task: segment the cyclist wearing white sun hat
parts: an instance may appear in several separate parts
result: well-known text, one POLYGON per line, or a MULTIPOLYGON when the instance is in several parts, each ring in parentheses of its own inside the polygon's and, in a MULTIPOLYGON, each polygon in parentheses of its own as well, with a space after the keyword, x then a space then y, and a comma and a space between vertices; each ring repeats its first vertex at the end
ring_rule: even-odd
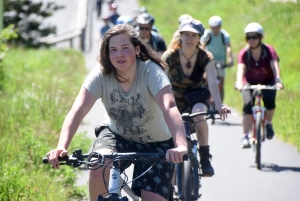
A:
POLYGON ((224 68, 217 68, 217 76, 220 82, 219 85, 220 94, 222 102, 223 102, 224 98, 224 89, 225 71, 225 67, 229 67, 233 66, 234 62, 230 43, 230 37, 228 33, 223 29, 221 29, 222 24, 222 20, 221 17, 217 16, 212 16, 209 20, 208 24, 209 22, 210 29, 206 29, 204 34, 201 38, 200 41, 202 45, 203 46, 210 52, 212 53, 216 62, 216 63, 220 63, 223 67, 224 68))

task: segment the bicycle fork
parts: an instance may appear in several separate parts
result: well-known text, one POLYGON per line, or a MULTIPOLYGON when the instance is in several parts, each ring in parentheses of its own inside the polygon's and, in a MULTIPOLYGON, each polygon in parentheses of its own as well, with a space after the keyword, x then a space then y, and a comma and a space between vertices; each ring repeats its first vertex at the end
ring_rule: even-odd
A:
POLYGON ((257 138, 255 132, 256 134, 255 130, 260 128, 256 128, 256 123, 255 125, 256 119, 256 113, 259 112, 261 113, 262 117, 262 125, 261 123, 263 131, 262 134, 262 141, 264 141, 265 135, 265 131, 266 133, 264 126, 266 120, 266 116, 265 113, 266 109, 263 107, 257 105, 252 108, 252 114, 253 112, 252 121, 253 122, 252 125, 253 125, 252 128, 252 137, 255 143, 257 138))

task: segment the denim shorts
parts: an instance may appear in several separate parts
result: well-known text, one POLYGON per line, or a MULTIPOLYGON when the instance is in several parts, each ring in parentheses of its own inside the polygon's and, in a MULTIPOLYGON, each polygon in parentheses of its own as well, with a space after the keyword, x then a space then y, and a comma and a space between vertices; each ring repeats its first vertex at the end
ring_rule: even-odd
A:
MULTIPOLYGON (((110 149, 116 152, 122 153, 127 152, 133 152, 156 153, 166 153, 168 149, 175 148, 174 143, 172 138, 166 141, 143 144, 132 141, 127 140, 116 134, 112 133, 108 127, 102 127, 100 133, 94 143, 93 147, 93 151, 96 152, 103 148, 110 149)), ((144 175, 133 181, 132 185, 132 189, 136 195, 141 196, 141 189, 155 193, 160 195, 166 199, 168 199, 170 189, 171 185, 172 176, 174 171, 174 165, 169 163, 163 162, 159 162, 154 166, 144 175)), ((139 176, 153 165, 153 162, 139 162, 134 164, 133 178, 137 178, 139 176)), ((130 166, 130 164, 125 162, 121 162, 121 170, 123 170, 130 166)))

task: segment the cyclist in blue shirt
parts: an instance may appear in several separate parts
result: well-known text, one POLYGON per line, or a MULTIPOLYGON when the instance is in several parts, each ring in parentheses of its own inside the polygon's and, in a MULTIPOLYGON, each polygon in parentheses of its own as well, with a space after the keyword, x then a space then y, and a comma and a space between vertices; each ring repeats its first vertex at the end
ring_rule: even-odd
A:
POLYGON ((222 68, 216 68, 217 72, 217 77, 219 81, 219 88, 221 99, 222 103, 224 99, 224 90, 225 70, 225 65, 227 66, 226 67, 230 67, 234 65, 234 63, 230 42, 230 38, 228 33, 223 29, 221 29, 222 24, 222 20, 221 17, 217 16, 212 16, 209 20, 209 25, 211 29, 207 29, 201 38, 200 42, 208 51, 212 53, 216 62, 217 63, 221 64, 222 68), (228 64, 227 62, 228 59, 228 64))

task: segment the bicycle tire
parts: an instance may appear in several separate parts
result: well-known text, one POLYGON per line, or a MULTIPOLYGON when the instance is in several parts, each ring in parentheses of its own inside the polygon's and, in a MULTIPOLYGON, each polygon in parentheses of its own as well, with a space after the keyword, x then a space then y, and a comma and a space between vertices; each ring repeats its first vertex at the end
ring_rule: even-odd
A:
POLYGON ((183 200, 187 201, 191 201, 192 198, 191 197, 192 184, 191 173, 191 160, 189 159, 188 161, 184 161, 182 164, 182 173, 183 179, 182 177, 183 184, 183 188, 182 190, 184 199, 183 200))
POLYGON ((261 170, 261 129, 262 117, 262 113, 260 112, 259 111, 256 115, 255 129, 256 143, 256 157, 255 161, 256 163, 257 169, 261 170))
POLYGON ((178 171, 180 171, 178 176, 181 177, 176 179, 176 184, 178 188, 178 195, 179 200, 186 201, 191 201, 191 196, 192 182, 191 173, 192 169, 191 164, 191 157, 192 155, 190 151, 191 150, 190 139, 187 138, 187 141, 189 153, 188 152, 189 159, 186 161, 185 159, 182 163, 178 164, 178 171))
POLYGON ((200 197, 199 188, 201 184, 200 183, 201 176, 200 175, 198 171, 199 171, 199 163, 197 159, 197 155, 195 156, 194 157, 192 161, 193 172, 192 173, 192 181, 193 187, 192 185, 193 191, 193 193, 192 200, 196 200, 200 197))

